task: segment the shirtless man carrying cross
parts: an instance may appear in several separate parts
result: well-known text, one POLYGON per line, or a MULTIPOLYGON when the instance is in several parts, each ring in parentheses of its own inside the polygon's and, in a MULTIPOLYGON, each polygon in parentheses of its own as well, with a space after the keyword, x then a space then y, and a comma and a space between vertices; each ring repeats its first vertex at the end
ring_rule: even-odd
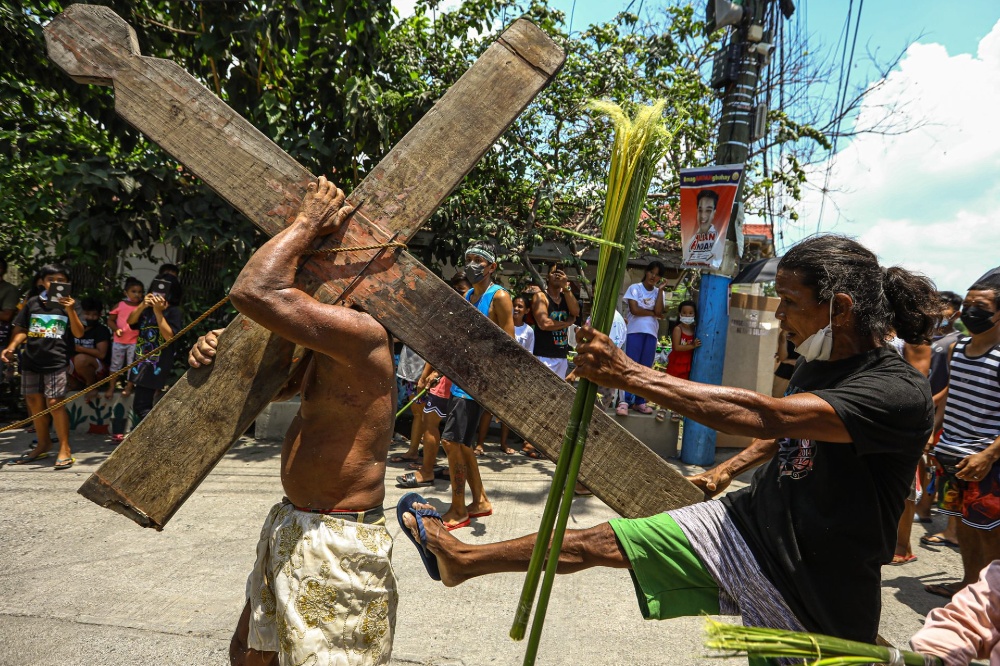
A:
MULTIPOLYGON (((279 651, 282 663, 338 664, 349 653, 351 664, 387 664, 390 657, 397 601, 396 582, 390 563, 392 542, 383 514, 385 464, 394 422, 395 387, 392 349, 387 331, 369 315, 347 307, 323 304, 293 285, 298 261, 319 237, 338 231, 354 209, 344 205, 345 194, 322 177, 309 188, 295 221, 256 252, 240 274, 229 296, 238 310, 275 333, 310 350, 277 399, 286 399, 301 392, 301 408, 285 436, 281 460, 281 480, 286 497, 272 508, 265 521, 257 551, 257 561, 247 583, 247 601, 229 649, 232 665, 277 664, 279 651)), ((194 367, 212 363, 220 331, 212 331, 193 347, 188 362, 194 367)))

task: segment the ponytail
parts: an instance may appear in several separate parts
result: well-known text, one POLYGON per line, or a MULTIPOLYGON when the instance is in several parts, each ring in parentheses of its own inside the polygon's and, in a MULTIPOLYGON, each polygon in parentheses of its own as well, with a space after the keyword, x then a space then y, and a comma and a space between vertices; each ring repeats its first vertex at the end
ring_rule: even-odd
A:
POLYGON ((936 296, 935 285, 927 278, 898 267, 883 269, 882 286, 892 313, 892 326, 898 337, 911 344, 926 344, 931 341, 941 309, 940 303, 936 296))

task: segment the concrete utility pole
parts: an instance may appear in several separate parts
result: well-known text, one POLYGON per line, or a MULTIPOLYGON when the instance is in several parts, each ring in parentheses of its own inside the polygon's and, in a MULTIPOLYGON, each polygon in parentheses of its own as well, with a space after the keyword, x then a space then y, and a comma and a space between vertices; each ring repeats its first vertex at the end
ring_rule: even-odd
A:
MULTIPOLYGON (((738 58, 738 74, 725 87, 722 102, 722 113, 715 163, 720 165, 745 163, 749 153, 754 115, 754 101, 762 60, 759 46, 763 37, 763 16, 768 0, 745 0, 743 20, 731 31, 730 41, 725 48, 730 58, 738 58)), ((729 226, 725 258, 719 271, 703 271, 699 289, 697 335, 703 344, 694 351, 690 380, 702 383, 721 385, 728 328, 728 306, 731 280, 737 267, 735 236, 736 215, 740 198, 734 204, 732 222, 729 226)), ((683 462, 703 466, 713 465, 715 458, 716 430, 685 418, 681 457, 683 462)))

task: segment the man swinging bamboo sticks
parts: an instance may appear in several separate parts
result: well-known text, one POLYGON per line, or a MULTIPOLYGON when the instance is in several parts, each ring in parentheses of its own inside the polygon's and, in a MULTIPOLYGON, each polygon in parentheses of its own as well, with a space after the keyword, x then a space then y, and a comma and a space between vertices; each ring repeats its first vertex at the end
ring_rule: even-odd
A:
MULTIPOLYGON (((748 625, 810 631, 874 643, 880 616, 880 566, 892 560, 897 523, 934 418, 928 381, 885 343, 891 329, 909 342, 926 342, 937 323, 934 284, 901 268, 881 268, 875 255, 852 240, 837 235, 809 238, 787 252, 779 265, 776 287, 781 300, 775 316, 802 356, 785 397, 776 398, 740 389, 699 384, 652 371, 629 360, 606 336, 585 325, 578 333, 577 374, 602 385, 634 392, 722 432, 756 437, 752 445, 735 457, 689 480, 711 496, 721 493, 735 476, 764 462, 750 486, 716 501, 704 502, 646 518, 613 520, 589 529, 568 531, 558 558, 558 572, 569 573, 596 566, 630 568, 643 616, 657 619, 704 613, 740 614, 748 625)), ((480 574, 526 571, 536 536, 477 546, 461 542, 446 531, 431 506, 412 493, 399 500, 398 516, 432 576, 452 587, 480 574)))

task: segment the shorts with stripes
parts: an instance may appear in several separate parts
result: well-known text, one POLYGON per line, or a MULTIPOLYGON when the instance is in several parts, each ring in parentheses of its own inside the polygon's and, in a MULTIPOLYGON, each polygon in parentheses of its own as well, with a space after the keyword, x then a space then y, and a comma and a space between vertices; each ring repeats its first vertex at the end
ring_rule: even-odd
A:
POLYGON ((641 610, 645 619, 661 619, 702 614, 741 615, 746 626, 769 627, 798 631, 805 630, 779 592, 765 576, 721 502, 707 501, 647 518, 611 520, 610 524, 630 561, 632 577, 641 610))
POLYGON ((428 394, 425 399, 424 414, 435 414, 441 418, 446 418, 448 411, 449 398, 446 398, 432 394, 428 394))
POLYGON ((67 392, 67 374, 66 370, 43 373, 39 373, 28 370, 22 369, 21 378, 22 395, 44 394, 47 399, 61 399, 67 392))
POLYGON ((943 473, 938 480, 939 494, 938 507, 941 513, 959 517, 964 524, 977 529, 992 530, 1000 526, 1000 462, 994 463, 983 479, 979 481, 968 481, 957 478, 957 464, 964 458, 935 451, 935 457, 941 465, 943 473))

